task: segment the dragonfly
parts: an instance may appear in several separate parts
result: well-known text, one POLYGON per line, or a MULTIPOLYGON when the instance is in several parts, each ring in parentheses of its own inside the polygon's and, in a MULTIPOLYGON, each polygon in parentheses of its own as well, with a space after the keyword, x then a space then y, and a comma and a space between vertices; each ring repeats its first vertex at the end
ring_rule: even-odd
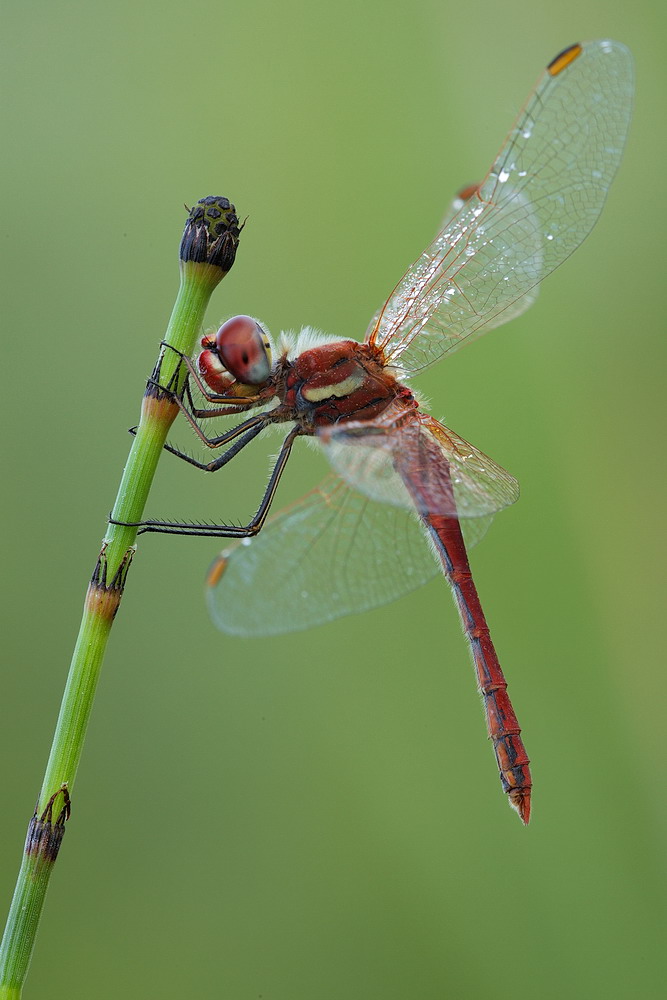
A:
POLYGON ((138 523, 139 531, 236 538, 215 561, 208 575, 208 604, 216 625, 236 636, 264 636, 299 630, 389 602, 442 572, 451 586, 471 653, 503 790, 525 825, 530 819, 532 781, 527 753, 471 571, 467 550, 483 536, 493 515, 518 499, 518 483, 508 472, 429 414, 409 385, 411 378, 477 337, 523 313, 535 300, 539 283, 578 247, 598 219, 623 151, 632 109, 633 69, 630 51, 617 41, 601 40, 569 46, 550 62, 526 102, 483 181, 460 192, 436 238, 404 274, 368 327, 364 340, 324 337, 307 328, 292 341, 283 334, 277 349, 263 324, 249 315, 232 317, 214 334, 204 336, 197 360, 180 355, 189 373, 183 390, 172 394, 203 444, 221 453, 206 463, 168 446, 178 456, 207 472, 221 469, 268 427, 284 426, 287 430, 257 511, 246 526, 149 520, 138 523), (267 516, 295 441, 303 437, 319 442, 333 469, 323 483, 277 515, 267 516), (247 417, 226 432, 209 438, 205 420, 241 413, 247 417))

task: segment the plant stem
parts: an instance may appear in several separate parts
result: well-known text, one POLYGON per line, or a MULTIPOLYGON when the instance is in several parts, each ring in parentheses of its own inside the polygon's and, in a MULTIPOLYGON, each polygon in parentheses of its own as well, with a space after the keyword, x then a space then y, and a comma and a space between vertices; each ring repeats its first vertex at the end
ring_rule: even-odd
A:
MULTIPOLYGON (((83 614, 39 799, 28 829, 22 862, 0 951, 0 1000, 19 1000, 27 973, 47 889, 70 811, 70 797, 80 759, 97 683, 111 627, 121 600, 138 528, 110 523, 85 599, 83 614)), ((201 205, 225 209, 224 199, 204 199, 191 213, 181 246, 181 278, 179 291, 164 340, 183 354, 192 354, 212 291, 232 265, 239 234, 233 223, 213 231, 208 219, 202 221, 201 205), (226 254, 220 261, 221 244, 226 254)), ((113 521, 140 522, 169 428, 179 411, 174 399, 149 382, 142 404, 141 417, 120 484, 112 515, 113 521)), ((163 348, 156 367, 161 384, 181 388, 186 375, 178 355, 163 348)), ((221 217, 219 209, 212 219, 221 217)))

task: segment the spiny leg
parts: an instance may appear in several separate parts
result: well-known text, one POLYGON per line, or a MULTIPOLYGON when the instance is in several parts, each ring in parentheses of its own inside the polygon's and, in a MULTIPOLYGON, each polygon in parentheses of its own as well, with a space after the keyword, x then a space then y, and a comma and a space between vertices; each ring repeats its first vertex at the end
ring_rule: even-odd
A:
MULTIPOLYGON (((237 538, 252 537, 260 531, 266 519, 295 439, 302 433, 301 428, 295 426, 285 437, 259 507, 250 522, 246 526, 206 524, 201 525, 159 520, 149 520, 138 522, 120 522, 110 519, 110 523, 139 528, 138 534, 150 532, 205 537, 226 537, 237 538)), ((261 429, 252 428, 247 439, 242 445, 243 438, 215 462, 207 466, 201 465, 188 457, 179 455, 194 464, 211 471, 216 471, 232 457, 229 452, 238 453, 261 429)))
MULTIPOLYGON (((237 454, 239 450, 252 440, 270 421, 265 420, 266 414, 259 414, 225 433, 214 439, 206 439, 206 443, 211 447, 220 447, 239 437, 244 434, 244 445, 238 445, 224 453, 220 458, 209 463, 200 462, 184 452, 167 443, 162 447, 167 451, 186 462, 204 471, 215 471, 224 465, 237 454), (249 433, 257 423, 254 433, 249 433)), ((138 425, 129 428, 129 433, 136 437, 138 425)))
MULTIPOLYGON (((223 467, 273 421, 269 417, 273 415, 274 410, 269 412, 255 415, 211 442, 212 447, 219 447, 232 441, 236 441, 233 445, 211 462, 201 462, 184 452, 167 443, 163 446, 165 450, 202 471, 213 472, 223 467)), ((136 434, 136 428, 130 428, 130 433, 136 434)))
MULTIPOLYGON (((210 439, 204 432, 197 421, 197 418, 207 417, 212 418, 231 415, 244 412, 255 407, 259 401, 259 397, 233 397, 229 397, 229 406, 210 409, 203 409, 195 407, 188 380, 186 380, 180 391, 176 391, 176 372, 170 379, 167 385, 161 384, 159 380, 159 370, 162 359, 161 357, 152 375, 147 382, 149 390, 157 391, 164 394, 172 399, 204 445, 211 448, 218 448, 236 436, 234 430, 210 439), (183 401, 185 396, 189 406, 183 401)), ((192 376, 196 378, 190 359, 173 348, 170 348, 182 359, 192 376)), ((166 449, 178 454, 172 447, 166 449)), ((134 429, 130 429, 130 433, 134 433, 134 429)))
MULTIPOLYGON (((272 414, 275 418, 275 411, 266 411, 256 415, 218 436, 210 438, 206 435, 191 412, 177 395, 175 400, 181 412, 197 435, 200 440, 205 446, 213 449, 221 447, 233 440, 256 423, 260 424, 260 430, 273 421, 268 418, 272 414)), ((214 471, 209 463, 190 462, 207 471, 214 471)), ((184 454, 166 444, 165 449, 185 459, 184 454)), ((229 411, 223 411, 220 415, 230 416, 229 411)), ((234 410, 232 414, 238 412, 234 410)))

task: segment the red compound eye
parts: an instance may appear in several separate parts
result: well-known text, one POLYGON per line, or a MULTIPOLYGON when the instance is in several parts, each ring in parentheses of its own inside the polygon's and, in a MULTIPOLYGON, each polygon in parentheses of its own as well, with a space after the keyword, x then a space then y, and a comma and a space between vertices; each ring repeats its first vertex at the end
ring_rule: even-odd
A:
POLYGON ((241 315, 231 318, 222 325, 216 334, 216 345, 220 359, 226 370, 238 381, 247 385, 260 385, 266 381, 271 371, 271 344, 267 334, 253 318, 241 315))

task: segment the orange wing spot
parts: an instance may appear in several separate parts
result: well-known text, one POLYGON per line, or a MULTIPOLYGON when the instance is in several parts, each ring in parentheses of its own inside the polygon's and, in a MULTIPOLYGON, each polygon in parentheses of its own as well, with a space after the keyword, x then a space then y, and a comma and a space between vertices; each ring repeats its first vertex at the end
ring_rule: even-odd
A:
POLYGON ((226 555, 222 554, 214 561, 209 570, 206 579, 206 585, 209 587, 215 587, 219 582, 227 566, 228 560, 226 555))
POLYGON ((577 58, 579 57, 583 50, 582 45, 577 42, 562 51, 547 65, 547 70, 553 77, 559 74, 577 58))
POLYGON ((481 184, 472 184, 465 187, 458 192, 456 197, 465 203, 479 191, 481 184))

